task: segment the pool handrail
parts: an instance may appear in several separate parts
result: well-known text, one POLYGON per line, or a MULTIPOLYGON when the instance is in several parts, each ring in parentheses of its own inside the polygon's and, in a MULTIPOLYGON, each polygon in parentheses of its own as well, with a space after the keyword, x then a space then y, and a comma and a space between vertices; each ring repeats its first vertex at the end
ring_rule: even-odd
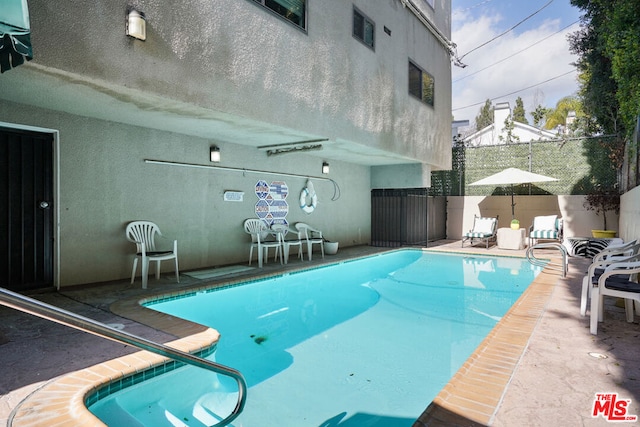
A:
POLYGON ((538 243, 538 244, 528 247, 526 253, 527 260, 533 265, 547 268, 562 272, 562 278, 566 277, 568 270, 568 255, 565 247, 558 243, 538 243), (562 265, 548 260, 543 260, 536 257, 534 253, 535 249, 556 249, 560 251, 562 256, 562 265))
POLYGON ((19 294, 0 287, 0 304, 17 310, 104 338, 144 350, 187 364, 188 364, 234 378, 238 385, 238 399, 235 407, 230 415, 210 427, 227 425, 239 416, 243 409, 246 401, 247 385, 243 375, 237 370, 149 340, 111 327, 91 319, 28 297, 19 294))

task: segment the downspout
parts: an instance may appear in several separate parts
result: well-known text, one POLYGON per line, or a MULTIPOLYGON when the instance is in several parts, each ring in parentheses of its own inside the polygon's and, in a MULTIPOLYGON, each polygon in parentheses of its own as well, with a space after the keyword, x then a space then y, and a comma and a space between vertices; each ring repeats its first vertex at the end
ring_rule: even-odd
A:
POLYGON ((429 18, 416 7, 412 0, 400 0, 403 6, 404 7, 409 9, 420 21, 436 38, 440 43, 448 52, 454 64, 463 68, 467 66, 457 58, 456 44, 451 41, 433 24, 429 18))

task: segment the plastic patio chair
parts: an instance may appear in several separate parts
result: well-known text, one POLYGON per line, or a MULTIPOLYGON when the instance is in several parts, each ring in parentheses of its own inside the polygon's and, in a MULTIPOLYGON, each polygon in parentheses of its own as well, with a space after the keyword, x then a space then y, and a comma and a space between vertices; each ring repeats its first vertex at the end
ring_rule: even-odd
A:
POLYGON ((626 319, 628 323, 632 323, 634 319, 634 302, 640 305, 640 284, 632 280, 640 271, 640 261, 622 262, 612 264, 608 266, 598 280, 598 285, 592 287, 591 298, 590 327, 590 333, 597 336, 598 323, 603 321, 603 311, 604 306, 603 301, 605 296, 611 296, 625 299, 626 319))
POLYGON ((635 239, 634 241, 619 245, 608 247, 593 257, 592 263, 589 267, 587 273, 583 279, 581 294, 580 314, 585 317, 587 308, 588 301, 591 296, 591 291, 592 287, 597 286, 599 278, 607 266, 619 262, 627 262, 640 261, 640 244, 635 239))
POLYGON ((305 223, 299 222, 295 224, 295 228, 300 232, 303 240, 306 241, 307 246, 308 258, 310 262, 312 259, 312 250, 314 244, 318 244, 321 249, 322 257, 324 260, 324 239, 321 231, 316 229, 305 223))
POLYGON ((277 240, 267 240, 267 239, 271 233, 265 222, 260 219, 251 218, 244 221, 244 228, 245 232, 251 235, 252 242, 251 242, 249 258, 249 265, 251 265, 253 253, 253 248, 257 249, 258 266, 262 269, 263 263, 267 262, 269 248, 275 248, 275 259, 280 255, 280 261, 282 265, 282 261, 281 243, 277 240))
POLYGON ((302 242, 302 233, 299 231, 291 229, 287 225, 283 224, 272 224, 271 229, 276 233, 283 250, 284 264, 287 264, 290 252, 290 248, 293 246, 298 246, 298 258, 303 259, 302 242), (292 235, 296 237, 287 237, 292 235))
POLYGON ((162 261, 174 259, 176 280, 179 284, 179 275, 177 249, 177 240, 172 240, 172 249, 163 250, 159 250, 156 245, 156 236, 170 241, 162 235, 158 226, 154 223, 150 221, 133 221, 128 224, 126 228, 126 236, 128 240, 136 244, 137 252, 133 262, 131 284, 134 284, 135 275, 139 257, 141 260, 141 268, 142 288, 147 289, 149 263, 153 261, 157 263, 156 268, 156 279, 160 278, 160 265, 162 261))

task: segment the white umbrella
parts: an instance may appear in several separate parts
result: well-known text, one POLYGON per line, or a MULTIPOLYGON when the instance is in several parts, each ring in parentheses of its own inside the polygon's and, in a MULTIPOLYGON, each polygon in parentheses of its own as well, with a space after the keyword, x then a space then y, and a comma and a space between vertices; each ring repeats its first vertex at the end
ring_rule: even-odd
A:
POLYGON ((507 169, 470 184, 472 186, 490 185, 497 186, 511 185, 512 211, 512 218, 514 218, 514 206, 515 208, 513 186, 515 184, 535 183, 542 182, 558 181, 556 180, 558 179, 514 168, 507 168, 507 169))

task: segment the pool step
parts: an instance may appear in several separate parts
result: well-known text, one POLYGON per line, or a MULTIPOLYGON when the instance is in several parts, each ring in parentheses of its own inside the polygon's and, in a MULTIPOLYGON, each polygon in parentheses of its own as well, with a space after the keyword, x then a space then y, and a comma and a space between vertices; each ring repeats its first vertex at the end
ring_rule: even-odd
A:
POLYGON ((134 417, 124 408, 114 401, 108 406, 108 410, 100 411, 99 409, 95 411, 93 409, 94 414, 100 418, 100 420, 109 426, 116 426, 139 427, 145 427, 145 424, 141 423, 138 419, 134 417))

